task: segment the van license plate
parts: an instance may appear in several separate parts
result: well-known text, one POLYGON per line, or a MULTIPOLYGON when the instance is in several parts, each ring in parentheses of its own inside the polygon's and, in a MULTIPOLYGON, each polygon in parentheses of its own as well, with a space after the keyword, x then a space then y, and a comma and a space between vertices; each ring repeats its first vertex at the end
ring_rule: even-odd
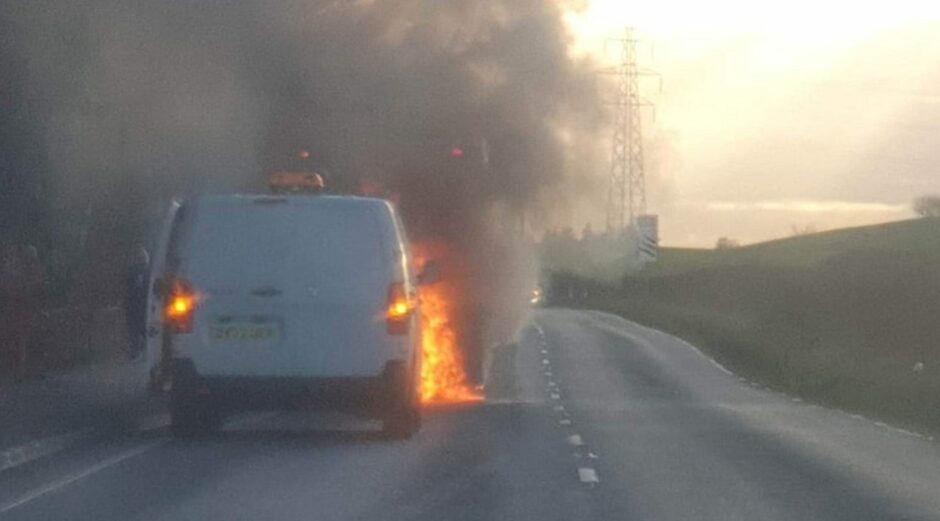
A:
POLYGON ((275 325, 269 324, 230 324, 228 325, 216 325, 211 327, 210 332, 210 339, 216 343, 236 343, 267 342, 275 340, 278 336, 278 331, 275 325))

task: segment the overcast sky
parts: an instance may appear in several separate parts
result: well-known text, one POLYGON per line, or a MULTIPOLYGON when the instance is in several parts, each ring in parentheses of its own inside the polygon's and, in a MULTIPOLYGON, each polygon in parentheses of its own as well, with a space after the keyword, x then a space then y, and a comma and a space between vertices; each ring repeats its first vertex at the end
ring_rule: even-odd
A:
MULTIPOLYGON (((579 41, 576 52, 604 56, 603 39, 629 23, 645 41, 639 48, 642 64, 663 74, 663 91, 658 93, 656 81, 645 83, 645 94, 657 104, 656 122, 646 113, 650 212, 661 214, 661 236, 666 245, 712 246, 721 235, 746 243, 791 235, 793 227, 813 227, 822 230, 912 217, 910 201, 918 195, 940 192, 940 2, 900 0, 889 2, 834 2, 799 0, 771 3, 725 0, 709 2, 593 0, 587 11, 569 19, 579 41)), ((597 214, 577 216, 599 225, 597 214)))

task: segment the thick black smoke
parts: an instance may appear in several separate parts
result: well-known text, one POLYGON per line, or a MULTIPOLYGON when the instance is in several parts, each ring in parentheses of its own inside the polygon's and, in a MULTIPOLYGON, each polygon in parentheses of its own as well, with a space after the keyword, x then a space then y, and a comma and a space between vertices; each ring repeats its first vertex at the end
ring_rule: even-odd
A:
POLYGON ((519 258, 510 244, 530 220, 547 212, 538 202, 556 199, 567 184, 566 173, 583 174, 585 152, 572 145, 595 133, 600 113, 591 65, 570 59, 563 15, 571 2, 542 0, 163 1, 101 0, 0 0, 0 98, 4 192, 17 189, 24 208, 2 216, 5 227, 38 228, 46 251, 62 263, 128 247, 147 236, 166 201, 173 195, 260 189, 266 172, 300 168, 321 170, 334 190, 352 192, 367 189, 397 200, 416 241, 441 240, 462 262, 450 274, 459 281, 466 300, 483 313, 497 300, 519 258))

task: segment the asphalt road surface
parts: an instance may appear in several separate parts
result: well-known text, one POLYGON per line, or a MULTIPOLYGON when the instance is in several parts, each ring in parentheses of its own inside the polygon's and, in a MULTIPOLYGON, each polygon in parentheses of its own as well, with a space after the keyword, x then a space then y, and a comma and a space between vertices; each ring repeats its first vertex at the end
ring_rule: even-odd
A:
POLYGON ((224 432, 208 440, 175 440, 160 429, 143 430, 71 448, 0 473, 0 519, 21 520, 408 520, 779 520, 853 520, 940 519, 940 444, 918 435, 766 391, 729 373, 680 340, 609 316, 591 312, 541 311, 524 331, 519 345, 501 348, 491 358, 486 402, 429 410, 421 433, 410 441, 382 442, 364 421, 309 414, 254 414, 230 419, 224 432))

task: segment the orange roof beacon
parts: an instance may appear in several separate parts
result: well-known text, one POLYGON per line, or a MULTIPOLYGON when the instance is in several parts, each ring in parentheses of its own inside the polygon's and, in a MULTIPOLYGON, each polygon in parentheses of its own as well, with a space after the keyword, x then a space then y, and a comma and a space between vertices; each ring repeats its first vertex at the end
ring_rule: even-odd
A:
POLYGON ((322 192, 325 186, 322 176, 313 172, 278 172, 271 175, 269 179, 269 188, 272 193, 279 194, 302 194, 300 193, 314 194, 322 192))

